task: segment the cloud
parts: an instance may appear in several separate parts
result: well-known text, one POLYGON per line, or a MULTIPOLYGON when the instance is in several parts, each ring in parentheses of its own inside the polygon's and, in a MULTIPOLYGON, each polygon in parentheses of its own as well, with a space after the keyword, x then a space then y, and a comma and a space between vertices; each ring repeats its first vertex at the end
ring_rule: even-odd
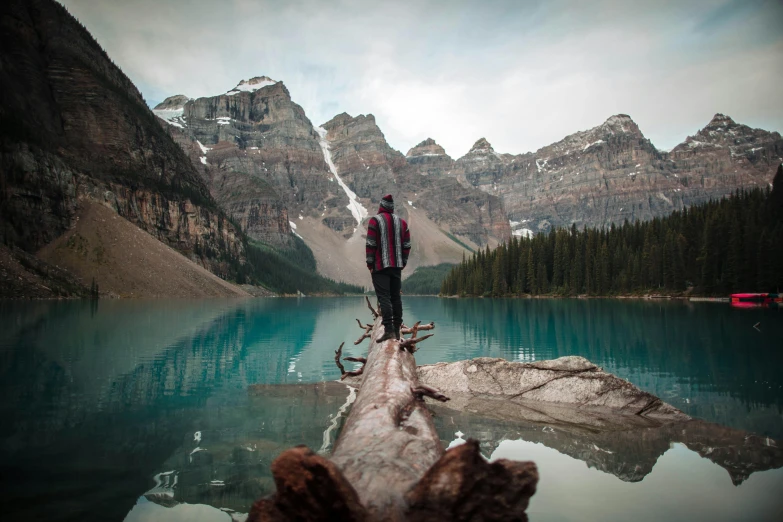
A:
POLYGON ((499 152, 523 153, 551 143, 575 131, 591 128, 615 113, 629 113, 658 148, 669 149, 707 123, 715 112, 725 112, 741 122, 774 130, 783 128, 783 111, 774 89, 783 83, 783 7, 776 1, 726 2, 716 6, 714 1, 680 2, 517 2, 424 1, 371 3, 350 0, 270 2, 235 0, 220 2, 160 0, 117 1, 64 0, 65 4, 84 24, 150 100, 181 93, 194 97, 224 93, 241 79, 263 74, 285 81, 292 95, 316 125, 326 122, 339 112, 373 114, 392 146, 404 152, 424 138, 433 137, 454 157, 462 156, 479 137, 486 137, 499 152))

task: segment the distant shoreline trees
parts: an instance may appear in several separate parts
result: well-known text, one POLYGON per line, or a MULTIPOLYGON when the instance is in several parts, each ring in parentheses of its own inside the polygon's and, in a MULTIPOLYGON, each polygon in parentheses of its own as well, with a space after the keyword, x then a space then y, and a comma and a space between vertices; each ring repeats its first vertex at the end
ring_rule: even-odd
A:
POLYGON ((777 169, 772 188, 738 191, 728 198, 697 205, 651 221, 628 223, 608 228, 559 228, 532 238, 513 238, 492 251, 488 248, 475 253, 448 273, 441 285, 441 294, 450 296, 585 295, 621 295, 662 292, 680 294, 688 290, 701 295, 724 295, 734 292, 773 292, 783 288, 783 164, 777 169))

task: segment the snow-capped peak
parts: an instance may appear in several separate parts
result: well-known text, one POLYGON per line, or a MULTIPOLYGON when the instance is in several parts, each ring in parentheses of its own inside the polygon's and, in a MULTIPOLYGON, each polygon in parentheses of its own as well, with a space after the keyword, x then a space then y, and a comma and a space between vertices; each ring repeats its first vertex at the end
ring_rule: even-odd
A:
POLYGON ((178 110, 182 109, 187 102, 191 99, 185 95, 180 94, 168 97, 162 102, 155 106, 153 110, 156 111, 167 111, 178 110))
POLYGON ((227 92, 228 95, 233 95, 242 92, 254 92, 261 88, 278 83, 278 82, 266 76, 261 76, 257 77, 254 77, 248 80, 243 80, 234 88, 227 92))
POLYGON ((184 95, 176 95, 167 98, 153 109, 154 114, 171 125, 183 129, 187 124, 183 117, 185 104, 189 102, 191 99, 184 95))

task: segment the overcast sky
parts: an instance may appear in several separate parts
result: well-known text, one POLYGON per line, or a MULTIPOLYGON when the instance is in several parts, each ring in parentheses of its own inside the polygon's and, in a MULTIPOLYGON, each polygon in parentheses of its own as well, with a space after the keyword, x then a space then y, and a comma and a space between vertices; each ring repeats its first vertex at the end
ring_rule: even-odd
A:
POLYGON ((424 138, 433 137, 454 158, 464 155, 478 138, 485 136, 498 152, 521 153, 535 150, 576 131, 594 127, 613 114, 628 113, 659 149, 668 150, 708 123, 718 111, 750 126, 780 131, 783 127, 783 0, 620 1, 371 1, 315 0, 265 1, 237 0, 62 0, 141 90, 147 101, 160 101, 173 93, 197 97, 224 93, 243 79, 262 74, 283 82, 314 124, 320 125, 342 111, 354 115, 372 113, 390 144, 404 153, 424 138))

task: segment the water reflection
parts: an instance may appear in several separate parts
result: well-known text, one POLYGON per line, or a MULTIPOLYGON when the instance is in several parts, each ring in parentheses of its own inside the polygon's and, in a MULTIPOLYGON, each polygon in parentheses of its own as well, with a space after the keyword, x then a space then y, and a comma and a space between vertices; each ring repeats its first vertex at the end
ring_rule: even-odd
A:
POLYGON ((525 413, 508 416, 508 410, 502 412, 492 411, 492 400, 486 400, 479 411, 457 411, 449 406, 434 405, 430 408, 435 412, 435 423, 439 433, 449 435, 458 429, 464 436, 478 439, 485 455, 490 456, 503 441, 520 439, 545 445, 573 458, 583 461, 590 467, 615 476, 625 482, 640 482, 652 471, 658 460, 673 444, 680 443, 699 455, 725 469, 734 485, 739 486, 753 473, 783 467, 783 448, 777 440, 699 420, 659 425, 645 426, 641 423, 629 422, 624 426, 615 419, 607 420, 601 412, 579 412, 567 422, 551 417, 555 422, 542 423, 540 409, 525 417, 525 413))
POLYGON ((737 310, 723 304, 609 299, 570 300, 534 299, 440 299, 450 323, 461 329, 464 337, 474 337, 479 345, 503 358, 521 360, 549 359, 567 355, 580 355, 671 403, 691 415, 777 437, 783 437, 783 352, 779 348, 783 332, 783 311, 774 309, 737 310), (758 321, 762 327, 760 332, 751 327, 758 321))
POLYGON ((660 457, 653 470, 642 483, 627 483, 585 465, 581 462, 541 444, 520 440, 507 440, 500 443, 491 456, 492 460, 502 458, 534 460, 539 468, 541 480, 527 512, 531 522, 557 522, 654 521, 736 521, 751 520, 761 522, 779 522, 782 508, 779 493, 783 477, 783 470, 779 469, 754 474, 746 483, 739 487, 734 486, 720 467, 702 458, 682 444, 675 444, 660 457))
MULTIPOLYGON (((337 413, 349 397, 349 390, 345 385, 335 382, 326 383, 297 385, 258 385, 251 387, 247 396, 232 404, 221 404, 218 415, 207 415, 193 422, 197 430, 187 434, 186 439, 160 466, 158 475, 166 476, 161 482, 142 496, 126 520, 140 520, 138 511, 156 513, 161 510, 145 504, 150 501, 167 509, 183 504, 205 504, 237 517, 247 512, 254 501, 275 491, 270 468, 271 462, 283 451, 297 444, 305 444, 314 449, 324 446, 329 447, 334 440, 345 417, 337 413), (336 430, 329 429, 334 420, 336 430)), ((224 514, 207 511, 203 514, 227 518, 224 514)))
MULTIPOLYGON (((269 389, 248 396, 249 385, 313 383, 338 378, 332 351, 345 340, 348 355, 362 355, 367 346, 352 346, 360 332, 354 319, 368 319, 362 298, 340 299, 273 299, 188 301, 0 302, 0 482, 0 497, 7 517, 54 520, 119 520, 132 511, 157 514, 156 508, 200 517, 187 506, 205 503, 242 512, 251 500, 271 487, 268 465, 281 448, 303 443, 316 449, 324 445, 324 435, 345 400, 345 391, 314 397, 269 389), (169 478, 170 502, 165 509, 165 477, 169 478)), ((436 321, 436 336, 424 343, 416 358, 421 364, 483 356, 535 360, 574 354, 583 356, 700 418, 783 439, 781 355, 776 342, 783 334, 778 310, 735 311, 723 306, 591 300, 444 300, 432 298, 406 298, 406 320, 436 321), (750 327, 761 320, 761 333, 750 327)), ((652 447, 656 456, 662 446, 648 437, 638 443, 652 447)), ((596 468, 622 465, 594 458, 596 468)), ((444 427, 446 441, 456 430, 444 427)), ((591 441, 605 450, 605 440, 591 441)))
POLYGON ((297 312, 281 317, 272 300, 216 301, 157 303, 131 302, 102 302, 97 311, 87 303, 19 303, 1 308, 3 340, 0 364, 0 414, 5 420, 0 436, 3 476, 2 501, 8 512, 34 519, 118 519, 128 512, 139 492, 148 489, 152 473, 178 446, 195 421, 232 399, 232 391, 244 391, 250 382, 284 382, 289 361, 310 341, 320 308, 313 303, 289 303, 297 312), (65 511, 56 498, 73 500, 65 511))
MULTIPOLYGON (((667 520, 697 520, 730 498, 734 505, 730 510, 714 514, 713 520, 732 520, 739 511, 751 519, 772 520, 783 504, 769 491, 783 484, 783 452, 778 441, 698 420, 664 426, 640 427, 632 423, 627 430, 598 418, 589 422, 590 413, 579 415, 580 423, 543 424, 516 417, 512 421, 431 404, 436 426, 445 446, 454 445, 454 432, 478 439, 485 457, 537 461, 542 477, 537 500, 530 505, 531 520, 624 520, 661 515, 660 508, 672 510, 667 520), (689 485, 681 475, 694 476, 694 468, 702 482, 689 485), (575 497, 585 501, 580 513, 572 501, 575 497), (613 495, 622 490, 624 498, 618 500, 613 495), (638 483, 629 489, 621 483, 638 483), (686 501, 682 488, 690 492, 686 501)), ((272 460, 297 439, 316 449, 330 433, 328 426, 350 394, 344 385, 337 383, 251 387, 247 400, 221 407, 219 417, 206 417, 197 421, 198 432, 188 433, 182 444, 159 466, 158 477, 164 473, 168 478, 140 498, 125 520, 134 521, 144 514, 158 520, 175 520, 201 504, 203 520, 228 520, 230 514, 240 521, 256 498, 271 493, 274 487, 269 468, 272 460)), ((492 409, 485 404, 482 412, 492 409)))

